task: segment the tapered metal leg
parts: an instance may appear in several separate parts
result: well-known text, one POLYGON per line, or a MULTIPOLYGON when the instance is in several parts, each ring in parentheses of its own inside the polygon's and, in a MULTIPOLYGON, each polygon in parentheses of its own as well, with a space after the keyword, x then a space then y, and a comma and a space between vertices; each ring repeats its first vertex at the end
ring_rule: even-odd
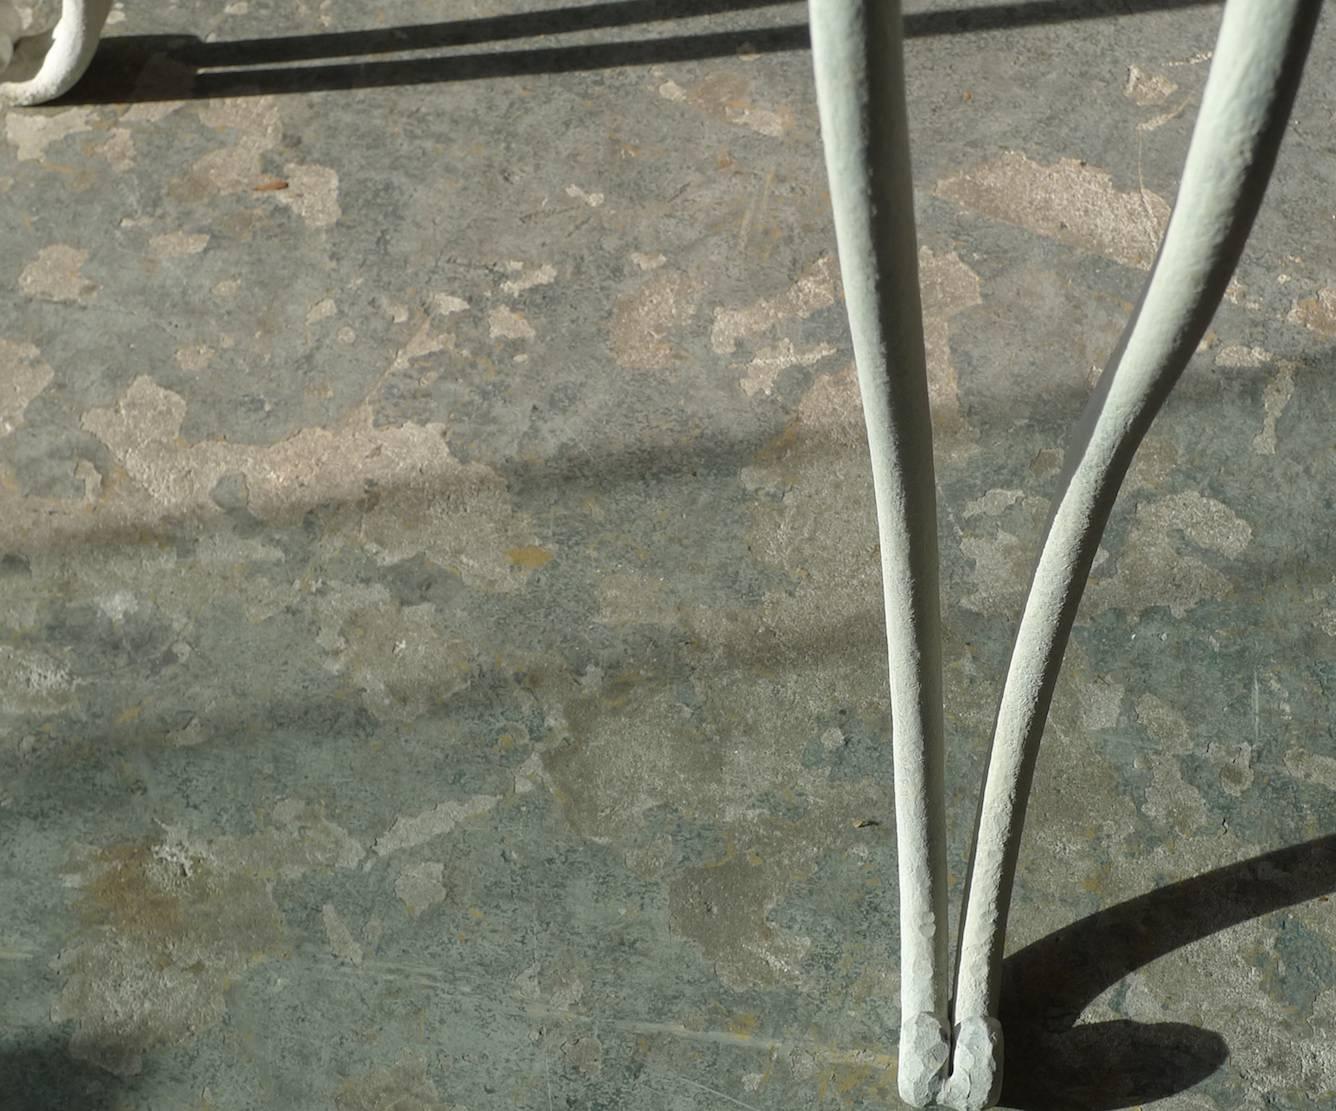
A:
POLYGON ((1263 195, 1289 115, 1321 4, 1320 0, 1229 0, 1173 214, 1142 298, 1086 410, 1069 454, 1061 493, 1048 526, 1010 662, 997 720, 976 835, 963 921, 954 1004, 955 1049, 945 1100, 960 1110, 985 1108, 996 1101, 1001 1080, 1002 1042, 996 1019, 1006 924, 1024 817, 1042 734, 1065 647, 1096 549, 1118 490, 1138 444, 1202 338, 1234 270, 1263 195))
POLYGON ((1059 498, 1045 536, 1001 699, 976 835, 962 927, 950 1047, 942 1024, 945 902, 939 604, 931 442, 916 263, 898 3, 873 0, 811 0, 812 36, 820 112, 842 270, 872 456, 880 528, 893 710, 902 951, 901 1095, 916 1106, 940 1099, 961 1111, 976 1111, 997 1101, 1002 1079, 1003 1037, 996 1015, 1000 966, 1022 825, 1043 729, 1066 643, 1099 539, 1135 449, 1205 332, 1238 260, 1271 171, 1321 5, 1319 0, 1230 0, 1171 222, 1145 291, 1076 432, 1059 498))
POLYGON ((870 447, 878 516, 890 671, 901 936, 901 1033, 899 1085, 902 1099, 924 1107, 939 1096, 948 1059, 944 785, 937 534, 930 415, 919 290, 902 59, 900 6, 896 0, 811 0, 811 26, 818 99, 843 281, 870 447))

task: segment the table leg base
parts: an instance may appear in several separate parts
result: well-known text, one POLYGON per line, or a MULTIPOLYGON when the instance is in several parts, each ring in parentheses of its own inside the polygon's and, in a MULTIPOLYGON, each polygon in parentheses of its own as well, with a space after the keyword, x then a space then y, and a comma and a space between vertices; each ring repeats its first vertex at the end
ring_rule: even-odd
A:
POLYGON ((981 1111, 996 1104, 1001 1090, 1004 1042, 1001 1024, 997 1019, 985 1016, 971 1016, 956 1025, 951 1073, 943 1091, 942 1102, 956 1111, 981 1111))
POLYGON ((951 1051, 948 1026, 931 1012, 921 1012, 907 1017, 902 1021, 900 1031, 898 1087, 901 1100, 914 1107, 929 1107, 940 1101, 946 1080, 951 1051))

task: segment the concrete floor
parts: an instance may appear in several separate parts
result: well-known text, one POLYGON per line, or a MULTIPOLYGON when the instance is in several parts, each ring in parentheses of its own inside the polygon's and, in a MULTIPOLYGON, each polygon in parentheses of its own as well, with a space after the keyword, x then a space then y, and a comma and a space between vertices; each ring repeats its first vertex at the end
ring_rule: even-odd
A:
MULTIPOLYGON (((91 78, 66 104, 4 116, 0 178, 0 1108, 133 1109, 764 1111, 896 1107, 897 942, 887 699, 870 481, 838 283, 801 4, 733 0, 298 2, 153 0, 120 8, 91 78), (431 23, 435 53, 402 56, 394 26, 431 23)), ((1073 639, 1040 765, 1011 920, 1008 1107, 1336 1108, 1336 425, 1336 22, 1327 13, 1271 190, 1227 304, 1142 450, 1108 533, 1073 639)), ((953 900, 958 900, 990 718, 1067 431, 1136 298, 1175 190, 1220 11, 1214 4, 1032 0, 979 7, 909 3, 911 114, 942 509, 953 900)))

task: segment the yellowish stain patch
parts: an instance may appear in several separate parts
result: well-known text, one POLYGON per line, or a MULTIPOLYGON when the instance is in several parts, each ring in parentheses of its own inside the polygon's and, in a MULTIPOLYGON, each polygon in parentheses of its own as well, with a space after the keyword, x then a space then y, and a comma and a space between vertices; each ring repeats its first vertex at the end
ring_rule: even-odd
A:
POLYGON ((756 1013, 747 1012, 734 1017, 727 1027, 728 1031, 744 1038, 752 1038, 760 1023, 760 1017, 756 1013))
POLYGON ((1336 288, 1325 288, 1318 291, 1315 296, 1297 301, 1289 315, 1289 321, 1303 325, 1319 335, 1326 337, 1336 337, 1336 288))
POLYGON ((544 548, 534 545, 526 545, 510 549, 507 554, 512 563, 519 568, 530 571, 535 571, 547 565, 554 557, 554 553, 544 548))

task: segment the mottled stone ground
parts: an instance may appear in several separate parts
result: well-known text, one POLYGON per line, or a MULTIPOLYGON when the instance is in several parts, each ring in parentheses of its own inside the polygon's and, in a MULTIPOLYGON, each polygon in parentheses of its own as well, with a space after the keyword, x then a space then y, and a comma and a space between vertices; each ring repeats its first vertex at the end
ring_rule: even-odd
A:
MULTIPOLYGON (((143 2, 116 11, 98 66, 71 101, 0 121, 0 1108, 136 1109, 761 1111, 893 1107, 897 980, 889 733, 871 490, 833 249, 801 5, 617 0, 577 8, 544 0, 143 2), (433 52, 394 55, 391 27, 434 23, 433 52)), ((1305 1109, 1336 1104, 1336 494, 1336 23, 1327 14, 1273 186, 1227 303, 1140 455, 1107 536, 1068 657, 1038 775, 1013 915, 1007 1104, 1025 1108, 1305 1109)), ((990 717, 1065 436, 1135 299, 1172 202, 1219 15, 1214 5, 1027 1, 986 10, 909 4, 912 127, 942 509, 953 897, 958 900, 990 717)))

